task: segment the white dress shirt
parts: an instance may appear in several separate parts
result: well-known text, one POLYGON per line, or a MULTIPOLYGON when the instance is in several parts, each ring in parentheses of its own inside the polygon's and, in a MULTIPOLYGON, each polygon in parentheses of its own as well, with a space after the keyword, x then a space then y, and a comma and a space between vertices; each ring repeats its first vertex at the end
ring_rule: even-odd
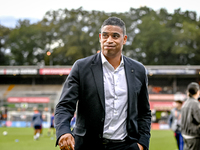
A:
POLYGON ((101 52, 101 56, 103 68, 104 85, 105 103, 105 120, 104 125, 103 138, 110 139, 123 140, 127 135, 126 125, 127 113, 127 109, 128 105, 127 100, 127 83, 125 74, 123 56, 122 58, 119 66, 115 69, 114 68, 107 60, 101 52))

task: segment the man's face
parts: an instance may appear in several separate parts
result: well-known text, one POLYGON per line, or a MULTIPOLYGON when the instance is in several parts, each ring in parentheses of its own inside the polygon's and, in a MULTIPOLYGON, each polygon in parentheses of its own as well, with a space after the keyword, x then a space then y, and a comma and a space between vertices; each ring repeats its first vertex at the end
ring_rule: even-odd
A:
POLYGON ((177 102, 175 102, 175 108, 179 108, 183 105, 181 103, 177 102))
POLYGON ((113 58, 117 56, 121 56, 122 49, 124 44, 126 43, 127 37, 126 35, 123 35, 123 30, 119 26, 107 25, 101 29, 101 33, 99 35, 99 39, 101 44, 101 48, 102 52, 106 58, 113 58))

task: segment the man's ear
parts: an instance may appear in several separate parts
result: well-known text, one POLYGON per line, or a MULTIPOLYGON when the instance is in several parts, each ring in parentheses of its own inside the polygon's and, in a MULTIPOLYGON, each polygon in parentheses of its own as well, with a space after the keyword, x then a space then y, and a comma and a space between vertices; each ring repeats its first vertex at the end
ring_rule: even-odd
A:
POLYGON ((101 42, 101 33, 99 33, 99 42, 101 42))
POLYGON ((127 35, 125 35, 124 38, 123 45, 126 44, 127 40, 127 35))

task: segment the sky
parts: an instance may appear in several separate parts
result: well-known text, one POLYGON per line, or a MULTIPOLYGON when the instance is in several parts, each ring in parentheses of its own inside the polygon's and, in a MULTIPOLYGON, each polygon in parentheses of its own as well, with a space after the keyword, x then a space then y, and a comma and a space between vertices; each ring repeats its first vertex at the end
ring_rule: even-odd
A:
POLYGON ((15 27, 17 19, 28 19, 33 23, 38 21, 41 20, 47 11, 52 10, 64 9, 67 8, 68 10, 75 9, 82 7, 83 9, 88 11, 93 10, 103 11, 108 12, 124 12, 129 11, 130 8, 138 8, 142 6, 146 6, 153 9, 155 11, 160 9, 161 8, 166 8, 169 13, 173 13, 175 9, 181 8, 182 11, 187 11, 185 10, 193 11, 197 12, 197 15, 200 16, 200 11, 199 7, 200 5, 200 1, 198 0, 0 0, 0 24, 1 24, 8 27, 15 27))

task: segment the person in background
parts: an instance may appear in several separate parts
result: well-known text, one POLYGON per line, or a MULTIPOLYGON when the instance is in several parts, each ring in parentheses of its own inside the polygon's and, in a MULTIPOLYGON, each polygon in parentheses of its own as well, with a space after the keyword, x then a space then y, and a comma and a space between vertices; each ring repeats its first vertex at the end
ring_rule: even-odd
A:
POLYGON ((177 145, 179 149, 179 150, 183 150, 184 142, 183 143, 183 138, 181 134, 181 110, 183 102, 182 100, 175 100, 173 104, 174 106, 174 107, 171 111, 170 115, 168 119, 168 123, 170 128, 174 131, 174 135, 176 139, 177 145))
POLYGON ((42 123, 43 121, 42 116, 38 109, 36 107, 32 110, 34 110, 34 113, 32 119, 32 125, 34 129, 34 139, 37 140, 38 140, 41 134, 42 130, 42 123))
MULTIPOLYGON (((46 116, 42 110, 39 111, 42 117, 42 121, 43 122, 45 119, 46 121, 46 116)), ((43 123, 41 125, 40 137, 41 136, 43 135, 43 123)))
POLYGON ((50 125, 48 132, 48 136, 52 135, 51 134, 51 130, 53 133, 53 135, 55 135, 55 131, 54 122, 54 109, 52 107, 51 112, 50 125))
POLYGON ((152 109, 151 111, 152 119, 151 117, 151 122, 154 123, 157 121, 156 114, 156 109, 152 109))
POLYGON ((188 85, 187 90, 188 97, 187 99, 184 103, 181 110, 181 131, 184 141, 184 150, 200 150, 200 104, 197 99, 199 96, 199 84, 195 82, 192 82, 188 85))
POLYGON ((200 97, 199 95, 198 100, 200 103, 200 97))
POLYGON ((71 121, 70 124, 71 131, 73 131, 74 128, 76 123, 76 113, 75 111, 74 116, 71 121))
POLYGON ((6 122, 2 124, 4 125, 2 126, 5 126, 6 128, 7 124, 7 115, 8 111, 7 107, 3 107, 2 118, 3 122, 6 122))
POLYGON ((1 108, 0 111, 0 127, 4 125, 2 123, 3 121, 3 114, 1 108))
POLYGON ((59 145, 61 150, 142 150, 148 150, 149 148, 151 119, 151 112, 149 103, 147 72, 144 66, 139 62, 127 57, 122 54, 123 45, 126 43, 127 39, 125 24, 120 18, 114 17, 110 17, 104 21, 101 27, 101 32, 99 35, 99 39, 101 47, 101 52, 85 58, 77 60, 74 64, 64 84, 59 102, 56 106, 55 115, 55 125, 57 138, 56 145, 59 145), (76 124, 72 132, 70 128, 70 123, 76 109, 77 105, 76 120, 76 124))

